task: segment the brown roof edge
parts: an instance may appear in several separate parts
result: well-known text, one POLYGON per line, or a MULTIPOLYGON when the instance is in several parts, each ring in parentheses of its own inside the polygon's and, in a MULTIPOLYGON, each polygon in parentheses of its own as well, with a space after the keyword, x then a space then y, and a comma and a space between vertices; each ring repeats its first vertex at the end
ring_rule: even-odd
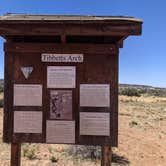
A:
POLYGON ((112 16, 91 16, 69 15, 40 15, 10 14, 6 14, 8 15, 0 16, 0 35, 5 37, 10 36, 45 36, 66 35, 86 35, 109 36, 119 36, 124 37, 132 35, 141 35, 142 31, 142 25, 143 21, 141 19, 137 19, 132 17, 112 16))
POLYGON ((7 14, 3 16, 0 16, 0 21, 43 21, 41 20, 50 21, 129 21, 142 23, 143 21, 140 19, 134 18, 134 17, 116 16, 98 16, 80 15, 41 15, 23 14, 7 14))

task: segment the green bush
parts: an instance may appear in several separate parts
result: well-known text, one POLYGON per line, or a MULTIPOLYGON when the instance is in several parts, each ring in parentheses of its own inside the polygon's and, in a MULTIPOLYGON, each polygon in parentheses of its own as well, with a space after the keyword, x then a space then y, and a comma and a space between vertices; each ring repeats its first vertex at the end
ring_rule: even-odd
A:
POLYGON ((149 90, 149 95, 161 97, 166 97, 166 91, 165 91, 161 89, 153 89, 149 90))
POLYGON ((135 96, 140 97, 141 96, 141 92, 135 88, 125 88, 121 90, 120 94, 122 95, 131 96, 135 96))

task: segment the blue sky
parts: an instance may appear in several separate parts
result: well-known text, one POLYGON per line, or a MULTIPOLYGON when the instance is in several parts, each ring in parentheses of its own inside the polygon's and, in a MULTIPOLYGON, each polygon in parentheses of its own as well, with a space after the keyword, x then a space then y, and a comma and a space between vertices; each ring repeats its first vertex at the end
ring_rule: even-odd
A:
MULTIPOLYGON (((125 16, 132 16, 138 18, 144 19, 143 32, 142 36, 132 36, 125 40, 123 49, 120 49, 120 59, 119 63, 120 67, 119 76, 119 83, 140 84, 149 85, 161 87, 166 87, 166 46, 166 10, 165 12, 166 1, 164 0, 157 1, 157 0, 150 1, 140 0, 78 0, 24 0, 0 0, 0 15, 7 13, 17 13, 40 14, 71 14, 94 15, 102 15, 125 16)), ((0 78, 3 78, 4 59, 3 54, 3 41, 1 37, 0 42, 0 78)))

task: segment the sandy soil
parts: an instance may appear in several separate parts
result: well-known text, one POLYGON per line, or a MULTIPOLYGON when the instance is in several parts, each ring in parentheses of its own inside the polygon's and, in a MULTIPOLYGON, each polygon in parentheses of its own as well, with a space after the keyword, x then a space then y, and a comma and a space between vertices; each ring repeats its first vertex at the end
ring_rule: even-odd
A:
MULTIPOLYGON (((113 161, 118 163, 113 163, 113 165, 120 166, 120 165, 141 166, 166 166, 166 98, 152 97, 142 96, 144 97, 132 97, 120 96, 119 99, 119 147, 113 149, 114 154, 113 161)), ((72 154, 68 154, 67 150, 70 146, 60 145, 46 145, 35 144, 31 145, 22 145, 22 158, 21 160, 22 166, 100 166, 100 160, 91 161, 90 159, 83 160, 78 157, 73 157, 72 154), (27 155, 25 155, 25 151, 28 149, 27 155)), ((0 144, 0 166, 9 166, 10 156, 10 145, 3 143, 1 139, 0 144)), ((3 111, 4 110, 0 109, 0 138, 2 138, 2 127, 3 111)))
POLYGON ((128 97, 120 96, 120 100, 119 133, 119 146, 118 151, 117 149, 118 154, 124 155, 130 161, 130 165, 135 166, 166 166, 166 98, 150 97, 142 97, 138 98, 134 97, 128 97))
POLYGON ((0 99, 3 99, 3 93, 0 93, 0 99))

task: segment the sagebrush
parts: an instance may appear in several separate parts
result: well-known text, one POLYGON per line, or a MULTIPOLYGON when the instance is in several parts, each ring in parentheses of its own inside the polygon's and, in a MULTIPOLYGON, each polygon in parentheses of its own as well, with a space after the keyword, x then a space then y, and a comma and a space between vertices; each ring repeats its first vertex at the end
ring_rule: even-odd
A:
POLYGON ((140 97, 141 96, 141 92, 135 88, 125 88, 121 90, 120 93, 122 95, 131 96, 135 96, 140 97))

